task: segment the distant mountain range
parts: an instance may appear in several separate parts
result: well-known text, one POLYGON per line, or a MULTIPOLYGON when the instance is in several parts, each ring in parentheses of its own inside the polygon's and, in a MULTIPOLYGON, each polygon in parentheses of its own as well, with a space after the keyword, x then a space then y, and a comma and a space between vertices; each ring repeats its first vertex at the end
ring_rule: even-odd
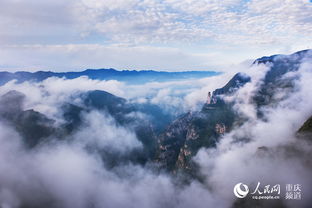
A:
POLYGON ((220 74, 220 72, 210 71, 195 71, 173 72, 158 71, 148 70, 144 71, 128 70, 123 70, 121 71, 113 69, 89 69, 79 72, 60 72, 42 71, 32 72, 20 71, 12 73, 6 71, 0 72, 0 86, 12 80, 17 80, 18 82, 31 81, 42 81, 48 78, 52 77, 56 77, 70 79, 79 78, 77 77, 85 76, 91 79, 102 80, 115 80, 122 81, 135 84, 140 84, 153 81, 163 82, 164 81, 176 80, 196 78, 200 78, 218 75, 220 74))

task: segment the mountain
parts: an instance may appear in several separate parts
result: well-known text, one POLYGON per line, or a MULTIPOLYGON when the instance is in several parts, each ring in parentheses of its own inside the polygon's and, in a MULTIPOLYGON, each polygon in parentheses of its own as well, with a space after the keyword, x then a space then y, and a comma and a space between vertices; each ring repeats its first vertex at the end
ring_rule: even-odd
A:
POLYGON ((132 70, 134 71, 126 70, 120 71, 113 69, 89 69, 79 72, 59 72, 43 71, 31 72, 19 71, 14 73, 8 72, 0 72, 0 86, 12 80, 17 80, 18 82, 31 81, 37 82, 42 81, 48 78, 52 77, 56 77, 70 79, 79 78, 77 77, 85 76, 91 79, 102 80, 115 80, 127 82, 135 84, 139 84, 154 81, 162 82, 165 81, 187 79, 196 78, 200 78, 218 75, 220 74, 219 72, 209 71, 195 71, 175 72, 155 71, 151 70, 145 71, 140 71, 132 70))
POLYGON ((16 91, 10 91, 2 96, 1 95, 0 102, 0 120, 9 124, 13 125, 16 129, 24 138, 25 143, 30 147, 33 147, 41 142, 43 138, 46 138, 53 134, 57 132, 54 126, 54 121, 48 118, 44 115, 31 109, 23 110, 24 99, 27 97, 23 94, 16 91))
MULTIPOLYGON (((201 147, 214 148, 224 134, 241 125, 245 122, 245 118, 237 114, 233 108, 234 102, 225 102, 224 97, 232 94, 247 83, 252 81, 251 77, 243 73, 237 73, 224 87, 214 90, 201 110, 184 114, 175 118, 167 113, 157 105, 133 103, 125 99, 104 91, 98 90, 90 91, 79 94, 72 98, 82 101, 80 105, 72 103, 64 103, 61 107, 64 123, 60 124, 43 114, 30 109, 24 109, 24 101, 27 95, 12 90, 0 97, 0 119, 14 126, 24 139, 26 144, 31 148, 43 142, 47 142, 52 137, 60 139, 70 138, 81 126, 85 125, 83 115, 91 111, 95 110, 113 117, 117 125, 129 129, 134 132, 143 145, 143 150, 136 149, 125 155, 115 154, 112 150, 96 149, 91 151, 100 151, 103 158, 111 168, 120 162, 130 161, 136 163, 145 164, 152 162, 162 169, 172 172, 185 172, 197 178, 196 164, 192 162, 192 158, 201 147), (139 114, 144 117, 135 116, 139 114)), ((259 119, 264 119, 263 108, 269 105, 274 105, 286 97, 275 97, 275 92, 293 93, 294 89, 294 81, 299 77, 282 76, 288 73, 298 70, 303 59, 311 57, 311 50, 305 50, 289 55, 277 55, 260 58, 254 61, 254 65, 264 64, 269 67, 264 79, 250 101, 257 107, 259 119)), ((109 79, 113 78, 138 80, 161 79, 173 79, 208 75, 216 72, 184 72, 178 73, 147 71, 117 71, 112 69, 106 70, 87 70, 83 72, 56 73, 52 72, 18 72, 14 73, 2 72, 1 81, 17 78, 21 82, 27 80, 40 81, 52 76, 63 77, 70 79, 84 75, 94 79, 109 79)), ((299 129, 299 133, 306 132, 311 132, 311 118, 299 129)))
POLYGON ((312 115, 302 126, 298 131, 300 133, 312 133, 312 115))
POLYGON ((254 98, 254 100, 257 104, 260 109, 262 106, 275 104, 281 100, 277 99, 275 95, 279 88, 287 94, 291 93, 294 89, 294 81, 299 77, 283 77, 283 75, 289 72, 293 72, 298 70, 302 61, 305 59, 312 59, 312 50, 302 50, 304 51, 299 51, 290 55, 276 55, 268 57, 263 57, 255 61, 254 64, 265 64, 271 67, 266 74, 264 80, 262 84, 259 88, 259 90, 254 98))
POLYGON ((127 129, 131 132, 134 132, 137 138, 143 145, 143 149, 135 149, 124 155, 112 150, 102 149, 97 149, 97 147, 92 147, 92 151, 99 151, 105 161, 108 168, 112 168, 122 162, 128 162, 144 164, 154 159, 156 152, 156 135, 164 126, 172 121, 171 115, 166 114, 160 107, 152 104, 142 104, 130 103, 125 99, 104 91, 97 90, 81 93, 72 99, 81 99, 82 103, 78 105, 71 103, 64 103, 60 108, 64 122, 59 123, 45 115, 32 109, 25 109, 24 104, 27 96, 17 91, 12 90, 8 92, 0 97, 0 121, 8 124, 14 128, 21 136, 25 145, 29 148, 33 148, 42 143, 50 142, 55 139, 62 140, 70 140, 73 135, 82 128, 88 125, 84 119, 84 115, 92 111, 97 111, 103 114, 107 114, 113 118, 117 126, 121 126, 127 129), (147 115, 144 118, 136 116, 136 114, 147 115))
MULTIPOLYGON (((203 147, 210 148, 215 147, 220 138, 224 133, 228 132, 244 123, 245 119, 235 113, 232 102, 224 102, 223 97, 231 94, 244 85, 251 81, 251 77, 243 73, 238 73, 223 87, 215 90, 211 95, 211 99, 203 107, 201 111, 186 114, 175 120, 158 138, 158 148, 156 161, 164 168, 170 171, 182 170, 196 175, 196 168, 192 162, 191 158, 197 153, 199 149, 203 147)), ((267 105, 273 105, 286 97, 277 99, 273 96, 278 92, 283 91, 291 93, 293 89, 293 85, 294 79, 284 78, 283 75, 289 72, 298 70, 302 60, 305 58, 309 58, 312 54, 311 50, 300 51, 290 55, 276 55, 268 57, 263 57, 256 60, 252 63, 256 65, 265 64, 270 68, 266 73, 264 81, 259 88, 251 100, 257 107, 259 119, 263 117, 262 108, 267 105)), ((311 131, 311 118, 303 126, 299 131, 311 131)))
POLYGON ((299 129, 297 133, 297 137, 303 139, 310 141, 312 141, 312 114, 304 123, 299 129))
POLYGON ((242 86, 248 82, 252 81, 251 80, 251 78, 246 74, 242 73, 238 73, 233 76, 233 77, 224 87, 217 89, 213 92, 213 95, 220 95, 233 93, 234 91, 242 86))

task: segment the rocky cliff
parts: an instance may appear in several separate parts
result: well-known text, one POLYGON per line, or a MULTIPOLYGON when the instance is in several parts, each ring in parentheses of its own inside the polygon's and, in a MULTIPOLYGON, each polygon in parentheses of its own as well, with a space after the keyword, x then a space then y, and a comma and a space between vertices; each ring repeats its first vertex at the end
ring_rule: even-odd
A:
MULTIPOLYGON (((233 94, 241 87, 253 80, 249 76, 243 73, 238 73, 223 87, 215 90, 212 94, 209 102, 204 105, 201 111, 189 113, 182 116, 173 122, 158 138, 158 147, 156 160, 161 166, 170 171, 184 170, 191 173, 195 166, 192 162, 192 156, 196 155, 199 149, 203 147, 209 148, 214 147, 222 135, 230 131, 232 128, 243 123, 243 119, 236 114, 233 108, 233 103, 224 101, 223 97, 233 94)), ((257 107, 259 118, 262 118, 262 107, 269 105, 274 105, 284 98, 276 98, 275 94, 281 90, 286 93, 291 93, 294 89, 293 83, 296 78, 289 78, 282 76, 287 73, 298 70, 303 59, 311 57, 311 50, 303 50, 290 55, 276 55, 268 57, 263 57, 254 61, 254 64, 266 64, 269 69, 265 75, 264 80, 255 95, 251 100, 257 107)), ((299 131, 309 131, 311 122, 309 119, 299 131)))

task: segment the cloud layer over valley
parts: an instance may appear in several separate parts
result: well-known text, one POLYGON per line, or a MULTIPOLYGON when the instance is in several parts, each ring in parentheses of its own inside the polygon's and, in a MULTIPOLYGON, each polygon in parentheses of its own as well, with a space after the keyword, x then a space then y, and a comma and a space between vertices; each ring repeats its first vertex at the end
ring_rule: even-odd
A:
MULTIPOLYGON (((271 203, 285 207, 304 207, 310 204, 311 184, 311 152, 312 146, 310 138, 299 138, 297 131, 312 114, 312 97, 309 86, 312 78, 311 65, 311 55, 309 51, 297 71, 289 71, 280 77, 278 83, 290 80, 290 85, 276 85, 269 104, 264 101, 260 104, 253 99, 261 89, 268 89, 267 76, 271 63, 257 65, 241 70, 252 80, 229 95, 219 95, 228 103, 233 103, 233 108, 239 119, 232 129, 221 136, 215 147, 201 148, 192 160, 199 166, 200 178, 189 178, 179 173, 174 173, 159 169, 157 162, 153 156, 153 142, 157 143, 158 132, 154 132, 151 117, 156 116, 139 105, 148 103, 159 107, 164 112, 177 119, 181 114, 191 111, 195 113, 200 111, 207 98, 207 92, 224 86, 233 75, 230 73, 202 79, 164 82, 151 82, 141 85, 132 85, 117 81, 104 81, 90 80, 85 77, 69 80, 58 78, 50 78, 41 82, 29 82, 19 83, 12 81, 0 87, 1 102, 0 143, 0 203, 1 207, 132 207, 242 207, 233 194, 233 186, 240 182, 253 186, 258 182, 262 184, 281 184, 282 189, 287 183, 302 184, 302 201, 291 201, 279 200, 271 203), (49 124, 52 132, 29 146, 27 142, 29 123, 22 123, 24 118, 40 127, 49 124), (98 96, 113 104, 102 107, 98 96), (6 103, 10 99, 15 102, 6 103)), ((252 206, 251 202, 247 198, 244 206, 252 206)))

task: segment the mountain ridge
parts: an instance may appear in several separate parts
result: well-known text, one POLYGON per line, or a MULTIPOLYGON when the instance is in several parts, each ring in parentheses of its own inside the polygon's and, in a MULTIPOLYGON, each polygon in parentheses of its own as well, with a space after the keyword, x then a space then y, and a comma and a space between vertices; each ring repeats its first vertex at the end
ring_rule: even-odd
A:
MULTIPOLYGON (((244 73, 237 73, 221 88, 215 89, 211 95, 211 99, 204 105, 201 111, 193 112, 192 115, 186 114, 173 122, 158 138, 158 154, 157 161, 162 167, 171 171, 186 171, 192 175, 196 174, 196 167, 191 158, 197 153, 200 148, 204 147, 208 148, 215 147, 222 135, 243 124, 246 118, 239 116, 233 108, 234 102, 225 102, 222 97, 232 94, 247 83, 253 79, 244 73)), ((262 106, 263 107, 279 102, 279 100, 275 100, 274 96, 278 89, 292 92, 294 79, 283 78, 283 75, 289 72, 299 70, 302 59, 312 50, 305 50, 299 51, 290 55, 275 55, 267 57, 265 56, 256 60, 254 64, 266 64, 270 61, 269 69, 266 73, 263 84, 260 85, 255 95, 251 98, 253 103, 257 108, 257 115, 259 119, 263 118, 262 106)), ((311 128, 311 118, 301 129, 301 131, 309 128, 304 128, 305 125, 311 128)), ((247 140, 250 138, 244 138, 247 140)))
POLYGON ((143 83, 153 81, 164 81, 177 80, 189 78, 199 78, 211 76, 215 76, 221 74, 221 72, 211 71, 190 71, 172 72, 164 71, 144 70, 140 71, 134 70, 118 70, 110 68, 108 69, 88 69, 81 71, 73 72, 75 71, 67 72, 38 71, 34 72, 20 71, 15 72, 0 71, 0 86, 12 80, 17 80, 17 82, 32 81, 39 82, 37 81, 42 81, 51 77, 55 77, 69 79, 74 79, 82 76, 86 76, 90 79, 99 80, 110 80, 127 81, 133 83, 143 83))
MULTIPOLYGON (((64 112, 64 117, 68 122, 65 129, 69 134, 81 121, 80 112, 87 111, 94 109, 107 112, 112 115, 119 125, 127 126, 129 124, 133 125, 137 134, 145 144, 151 154, 144 161, 155 159, 153 160, 162 168, 173 172, 183 170, 192 173, 196 172, 196 167, 192 161, 192 157, 197 153, 200 148, 204 147, 208 148, 215 147, 222 135, 230 131, 243 123, 245 118, 238 116, 233 108, 234 103, 230 102, 225 102, 222 97, 226 96, 233 93, 245 84, 251 81, 252 78, 242 73, 237 73, 222 88, 216 89, 211 95, 211 99, 204 104, 202 109, 196 112, 190 112, 173 119, 162 113, 162 109, 156 106, 129 103, 123 98, 114 95, 104 91, 96 90, 90 91, 80 95, 83 100, 84 108, 72 105, 68 106, 64 112), (136 122, 136 119, 127 117, 130 112, 138 112, 149 114, 153 117, 147 125, 141 125, 142 121, 136 122), (166 125, 159 125, 157 122, 165 123, 166 120, 166 125), (152 135, 153 140, 148 139, 152 135)), ((287 90, 291 93, 293 79, 283 79, 283 75, 289 72, 298 70, 302 59, 310 50, 306 50, 297 52, 288 56, 284 55, 280 58, 276 58, 280 55, 271 56, 270 68, 265 77, 265 80, 251 100, 257 108, 259 118, 263 118, 262 111, 262 107, 279 101, 274 99, 274 94, 277 89, 287 90)), ((18 99, 8 102, 17 104, 9 106, 19 112, 23 112, 12 116, 12 120, 18 124, 19 129, 25 130, 20 126, 29 128, 26 121, 30 120, 41 124, 50 123, 50 120, 44 118, 44 116, 33 111, 20 111, 22 101, 24 96, 15 92, 11 93, 1 98, 3 102, 15 96, 18 99), (23 122, 19 122, 20 117, 23 122)), ((34 125, 36 128, 40 127, 45 131, 45 126, 34 125)), ((257 62, 254 64, 265 64, 268 62, 257 62)), ((86 72, 100 72, 91 69, 86 72)), ((117 71, 112 69, 111 72, 116 73, 117 71)), ((154 71, 144 72, 147 73, 154 73, 154 71)), ((1 106, 7 106, 7 102, 1 106)), ((37 138, 40 141, 41 134, 37 138)), ((264 60, 268 61, 267 56, 264 60)), ((137 71, 133 73, 141 73, 137 71)))

